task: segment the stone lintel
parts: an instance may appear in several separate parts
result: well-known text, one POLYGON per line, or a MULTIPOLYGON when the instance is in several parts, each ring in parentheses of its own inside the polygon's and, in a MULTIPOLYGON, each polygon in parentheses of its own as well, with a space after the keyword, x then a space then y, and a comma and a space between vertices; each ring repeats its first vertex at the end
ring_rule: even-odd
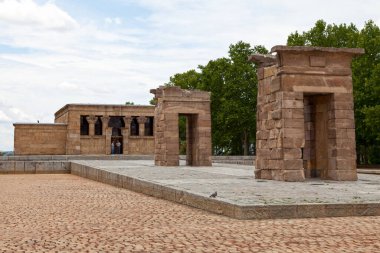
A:
POLYGON ((297 92, 312 93, 316 93, 320 94, 324 93, 328 94, 329 93, 351 93, 351 91, 348 91, 346 88, 342 87, 330 87, 312 86, 294 86, 293 89, 293 91, 297 92))
POLYGON ((364 49, 362 48, 344 48, 324 47, 320 47, 300 46, 288 46, 279 45, 272 47, 271 52, 271 53, 278 52, 276 53, 287 52, 301 52, 299 53, 306 52, 320 52, 337 53, 341 53, 355 55, 361 55, 365 53, 364 49))

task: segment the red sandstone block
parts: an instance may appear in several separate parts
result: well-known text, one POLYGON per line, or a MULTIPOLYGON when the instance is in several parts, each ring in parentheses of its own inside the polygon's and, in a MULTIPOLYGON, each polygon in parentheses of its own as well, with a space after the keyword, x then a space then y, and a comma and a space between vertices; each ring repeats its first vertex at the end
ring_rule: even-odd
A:
POLYGON ((282 172, 283 177, 283 181, 293 182, 297 182, 301 181, 301 182, 305 180, 304 170, 302 169, 300 170, 286 170, 282 172))
POLYGON ((266 111, 261 111, 263 112, 258 112, 259 119, 258 117, 258 119, 262 120, 271 119, 269 118, 268 117, 268 112, 266 111))
POLYGON ((277 139, 270 139, 272 140, 268 140, 268 148, 276 148, 277 146, 277 139))
MULTIPOLYGON (((341 87, 345 88, 347 92, 352 92, 352 83, 351 76, 329 76, 324 78, 325 82, 328 87, 341 87)), ((345 93, 348 94, 352 94, 350 93, 345 93)), ((344 94, 343 92, 342 94, 344 94)))
POLYGON ((354 119, 348 119, 344 118, 346 119, 332 119, 328 121, 328 126, 329 128, 333 128, 342 129, 342 128, 353 129, 355 128, 355 124, 354 119))
POLYGON ((329 119, 354 119, 354 111, 352 110, 331 110, 327 113, 329 114, 329 119))
POLYGON ((261 131, 257 131, 256 134, 256 139, 259 140, 264 140, 268 139, 269 135, 269 131, 265 130, 259 130, 261 131))
POLYGON ((303 139, 305 134, 303 130, 303 126, 302 125, 302 129, 296 128, 284 128, 283 130, 283 134, 284 138, 299 138, 303 139))
POLYGON ((284 168, 284 164, 283 160, 274 159, 270 159, 272 160, 269 160, 269 165, 268 165, 270 170, 282 170, 284 168))
POLYGON ((266 140, 257 140, 256 142, 258 150, 259 149, 264 149, 269 148, 268 145, 268 141, 266 140))
POLYGON ((269 149, 257 149, 256 154, 256 156, 261 158, 262 159, 266 159, 270 158, 271 154, 271 150, 269 149))
POLYGON ((273 120, 267 120, 265 123, 265 129, 269 130, 275 128, 275 121, 273 120))
POLYGON ((282 149, 283 151, 283 158, 286 159, 301 159, 302 157, 302 153, 300 148, 295 148, 291 149, 287 148, 282 149))
POLYGON ((260 179, 262 179, 271 180, 272 178, 272 174, 270 170, 261 170, 260 175, 260 179))
POLYGON ((303 160, 301 159, 284 159, 284 169, 287 170, 303 170, 303 160))
POLYGON ((328 179, 342 181, 356 181, 357 179, 357 175, 356 170, 328 170, 328 176, 327 174, 328 179))
POLYGON ((333 101, 336 102, 349 102, 353 103, 353 94, 351 93, 334 93, 333 96, 333 101))
POLYGON ((282 91, 281 91, 276 93, 276 99, 279 100, 303 100, 303 93, 301 92, 282 91))
POLYGON ((299 148, 303 147, 305 142, 304 139, 305 138, 283 138, 283 142, 282 144, 284 148, 299 148))
POLYGON ((302 119, 304 118, 304 114, 303 109, 282 109, 282 118, 287 119, 285 118, 302 119))
MULTIPOLYGON (((285 119, 283 120, 284 124, 284 127, 287 128, 291 128, 304 129, 304 120, 302 119, 285 119)), ((303 130, 298 130, 301 131, 303 130)))
POLYGON ((328 129, 328 138, 331 139, 349 139, 354 140, 355 138, 355 129, 328 129))
POLYGON ((349 158, 355 158, 356 156, 356 150, 353 148, 336 148, 334 149, 329 150, 329 157, 349 158))
POLYGON ((276 110, 275 110, 271 112, 271 115, 272 119, 277 120, 281 119, 282 110, 280 109, 276 110))
POLYGON ((279 134, 279 130, 275 128, 273 130, 272 128, 269 132, 269 139, 275 139, 277 138, 279 134))
POLYGON ((270 159, 282 159, 283 157, 283 150, 280 148, 272 148, 270 151, 270 159))
POLYGON ((330 104, 329 109, 330 110, 353 110, 354 108, 353 102, 334 102, 330 104))
POLYGON ((282 119, 280 120, 275 120, 275 128, 280 129, 281 130, 284 126, 284 120, 282 119))
POLYGON ((280 78, 278 77, 274 78, 273 78, 270 85, 270 89, 272 93, 277 91, 280 90, 281 87, 280 78))
POLYGON ((301 100, 282 100, 282 108, 287 109, 302 109, 304 105, 303 106, 303 101, 301 100))
POLYGON ((354 158, 350 158, 342 159, 336 158, 336 169, 339 170, 351 170, 356 169, 356 159, 354 158))

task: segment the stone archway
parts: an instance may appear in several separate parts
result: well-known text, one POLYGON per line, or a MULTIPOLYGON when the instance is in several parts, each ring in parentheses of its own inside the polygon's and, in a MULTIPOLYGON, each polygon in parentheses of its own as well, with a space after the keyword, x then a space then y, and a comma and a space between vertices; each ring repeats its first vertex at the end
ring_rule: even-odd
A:
POLYGON ((157 101, 155 112, 155 165, 162 166, 179 166, 179 134, 178 121, 179 115, 185 115, 187 118, 187 129, 186 133, 187 137, 187 165, 198 166, 212 166, 211 155, 211 123, 210 100, 210 93, 197 90, 183 90, 178 87, 165 87, 161 86, 150 91, 154 94, 157 101))
POLYGON ((353 57, 364 53, 364 49, 354 48, 293 47, 283 46, 274 46, 271 52, 276 52, 277 56, 269 55, 252 55, 249 60, 259 63, 258 74, 257 125, 256 143, 257 149, 255 178, 289 181, 303 181, 307 177, 319 177, 323 179, 338 180, 357 180, 356 166, 354 113, 353 109, 352 80, 350 64, 353 57))

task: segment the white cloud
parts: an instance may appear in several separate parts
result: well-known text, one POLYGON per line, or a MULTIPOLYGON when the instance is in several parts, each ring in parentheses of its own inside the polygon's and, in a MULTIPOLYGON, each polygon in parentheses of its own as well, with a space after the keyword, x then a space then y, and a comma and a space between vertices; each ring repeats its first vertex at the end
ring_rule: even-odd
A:
POLYGON ((54 3, 50 2, 40 5, 31 0, 0 0, 0 21, 7 22, 7 23, 25 26, 36 26, 41 28, 57 30, 67 30, 75 28, 77 26, 77 22, 69 15, 65 12, 56 6, 54 3))
POLYGON ((0 111, 0 122, 10 122, 11 120, 11 118, 2 111, 0 111))
POLYGON ((121 25, 122 23, 122 19, 120 17, 116 17, 112 18, 113 17, 108 17, 104 19, 104 20, 106 24, 110 24, 121 25))

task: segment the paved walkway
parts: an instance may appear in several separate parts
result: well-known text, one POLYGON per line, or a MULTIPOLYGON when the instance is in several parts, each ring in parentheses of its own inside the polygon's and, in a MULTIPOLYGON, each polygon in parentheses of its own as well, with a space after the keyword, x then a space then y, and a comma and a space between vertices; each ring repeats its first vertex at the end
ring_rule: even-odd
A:
MULTIPOLYGON (((282 252, 380 252, 380 217, 352 217, 307 219, 247 220, 237 220, 163 200, 67 174, 60 175, 38 174, 36 175, 0 175, 0 252, 282 252)), ((201 173, 203 180, 206 174, 213 175, 216 181, 220 180, 230 172, 226 169, 224 174, 201 173)), ((246 173, 243 177, 249 177, 249 171, 242 168, 241 173, 246 173)), ((189 172, 183 168, 182 172, 184 179, 189 172)), ((206 193, 214 188, 200 190, 206 193)), ((323 187, 319 185, 313 185, 309 187, 323 187)), ((153 176, 160 178, 160 173, 153 176)), ((221 198, 225 194, 221 190, 221 198)), ((175 180, 167 177, 165 180, 175 180)))
POLYGON ((127 176, 196 194, 200 196, 207 197, 217 190, 217 199, 224 202, 246 206, 253 205, 285 205, 319 203, 338 204, 380 203, 380 175, 371 175, 359 174, 359 180, 354 182, 345 182, 329 181, 317 179, 309 180, 305 182, 282 182, 270 180, 255 180, 253 174, 253 166, 249 166, 225 164, 215 164, 211 167, 190 167, 186 166, 174 167, 162 167, 154 166, 153 161, 146 160, 134 161, 108 161, 100 160, 96 161, 76 161, 74 162, 127 176))

